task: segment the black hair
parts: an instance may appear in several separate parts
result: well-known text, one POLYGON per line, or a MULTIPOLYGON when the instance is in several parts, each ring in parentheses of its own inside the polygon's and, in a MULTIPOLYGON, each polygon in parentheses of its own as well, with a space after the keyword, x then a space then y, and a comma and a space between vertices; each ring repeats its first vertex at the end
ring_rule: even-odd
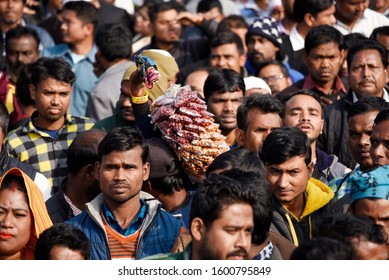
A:
POLYGON ((9 120, 10 118, 9 113, 5 105, 1 102, 0 103, 0 125, 1 133, 3 136, 4 137, 6 136, 8 132, 9 120))
POLYGON ((259 65, 258 63, 258 69, 257 73, 261 73, 259 72, 265 67, 271 65, 276 65, 280 67, 282 74, 286 77, 290 77, 290 75, 289 71, 285 65, 280 61, 276 60, 267 60, 263 62, 262 61, 259 65))
POLYGON ((198 2, 197 9, 197 13, 204 13, 209 11, 214 8, 218 8, 218 9, 221 14, 223 13, 223 9, 221 4, 219 0, 200 0, 202 1, 198 2))
POLYGON ((353 103, 348 110, 347 119, 349 119, 352 117, 374 111, 381 111, 385 109, 389 109, 389 103, 384 100, 383 98, 374 96, 368 96, 370 97, 359 98, 357 102, 353 103))
POLYGON ((63 58, 59 57, 42 57, 32 64, 30 69, 31 73, 31 84, 37 86, 41 82, 49 78, 52 78, 59 81, 67 83, 72 85, 75 81, 76 77, 69 63, 64 60, 63 58))
POLYGON ((33 106, 35 105, 35 101, 31 98, 29 87, 31 80, 31 64, 27 64, 22 67, 22 68, 19 74, 16 84, 16 89, 15 94, 19 103, 22 105, 27 106, 33 106))
POLYGON ((340 52, 344 49, 344 37, 338 30, 331 26, 327 25, 318 25, 320 26, 313 27, 308 33, 305 40, 304 49, 306 54, 310 54, 311 50, 321 45, 329 43, 333 43, 337 45, 340 52))
POLYGON ((233 28, 241 28, 248 29, 249 26, 244 17, 240 15, 230 15, 226 17, 219 23, 219 24, 217 28, 217 33, 232 31, 233 28))
POLYGON ((40 39, 38 33, 32 28, 19 25, 18 26, 7 31, 5 39, 5 45, 7 50, 8 48, 8 42, 13 39, 18 39, 24 37, 32 37, 36 44, 36 50, 38 51, 40 43, 40 39))
POLYGON ((254 109, 258 109, 265 114, 270 113, 277 113, 282 119, 283 117, 284 107, 280 100, 276 96, 268 94, 256 94, 254 93, 246 97, 245 97, 242 103, 237 110, 237 125, 240 130, 246 131, 249 125, 249 121, 248 116, 249 112, 254 109))
POLYGON ((379 52, 382 63, 385 69, 387 65, 388 64, 387 59, 388 56, 387 51, 383 45, 376 41, 370 39, 366 39, 366 40, 361 41, 355 45, 350 48, 347 55, 347 60, 348 68, 350 69, 352 62, 353 59, 356 53, 360 51, 367 50, 376 50, 379 52))
POLYGON ((102 160, 103 156, 107 155, 114 151, 127 151, 133 149, 137 146, 140 146, 142 150, 142 162, 145 163, 147 162, 148 152, 148 146, 146 142, 138 128, 129 126, 125 126, 123 127, 117 127, 109 131, 100 143, 98 148, 99 162, 103 161, 102 160))
POLYGON ((233 204, 240 203, 249 204, 250 206, 255 205, 257 198, 257 192, 252 188, 247 188, 240 182, 223 175, 217 175, 215 174, 206 179, 199 187, 196 191, 193 197, 190 213, 190 225, 194 218, 200 218, 203 222, 206 228, 209 228, 215 220, 219 218, 222 211, 227 207, 233 204))
POLYGON ((186 189, 185 184, 183 178, 183 172, 180 173, 180 174, 165 176, 161 178, 149 178, 148 180, 150 181, 152 188, 158 190, 161 194, 166 195, 173 195, 174 193, 183 189, 186 189))
POLYGON ((151 24, 152 23, 154 23, 159 13, 171 10, 176 10, 177 12, 184 11, 185 9, 181 4, 176 1, 172 0, 170 1, 157 3, 151 7, 150 7, 148 11, 151 24))
POLYGON ((286 103, 295 96, 298 95, 304 95, 309 96, 313 98, 319 103, 322 110, 322 114, 321 116, 323 119, 324 115, 324 111, 321 103, 319 94, 311 90, 303 89, 302 90, 298 90, 294 92, 290 92, 283 94, 285 95, 278 96, 278 97, 284 105, 284 107, 286 103))
POLYGON ((264 170, 263 164, 256 152, 252 152, 242 147, 232 149, 217 156, 208 167, 206 171, 206 177, 209 177, 211 173, 217 170, 223 170, 238 169, 249 172, 253 172, 263 174, 264 170))
POLYGON ((244 48, 242 40, 237 34, 231 31, 227 32, 225 32, 217 33, 215 37, 212 40, 210 45, 211 49, 219 47, 223 45, 230 44, 235 44, 238 51, 239 55, 243 55, 244 53, 244 48))
POLYGON ((344 35, 344 48, 345 50, 349 50, 353 45, 355 45, 360 42, 367 39, 368 38, 364 35, 360 33, 349 33, 351 34, 344 35))
POLYGON ((79 251, 86 261, 90 258, 91 248, 90 242, 89 240, 82 230, 70 224, 62 223, 57 223, 42 232, 37 241, 35 249, 35 260, 51 260, 51 252, 54 247, 57 246, 68 248, 74 251, 79 251))
POLYGON ((83 1, 69 1, 64 4, 61 11, 62 12, 65 10, 69 10, 75 12, 76 15, 78 19, 82 21, 83 24, 87 24, 92 23, 94 27, 97 27, 98 21, 97 13, 97 9, 94 5, 89 2, 83 1))
POLYGON ((273 198, 270 189, 269 185, 265 177, 262 173, 254 172, 249 172, 237 169, 233 169, 225 171, 220 174, 241 182, 246 188, 254 189, 257 193, 256 198, 257 198, 256 202, 253 206, 254 214, 254 229, 252 237, 252 243, 259 245, 263 243, 267 240, 270 227, 272 221, 273 213, 273 198))
POLYGON ((73 141, 69 147, 66 152, 67 158, 67 165, 69 172, 73 174, 77 174, 82 167, 89 165, 93 165, 97 162, 99 158, 98 153, 98 148, 99 144, 103 138, 106 134, 105 132, 97 129, 92 129, 78 134, 73 141))
POLYGON ((0 191, 4 190, 5 189, 13 190, 15 189, 24 194, 24 198, 25 198, 28 205, 29 205, 29 201, 28 197, 27 188, 26 188, 24 180, 22 176, 10 173, 9 173, 4 178, 0 187, 0 191))
POLYGON ((96 33, 95 41, 96 45, 99 49, 103 56, 109 61, 114 61, 120 59, 126 59, 131 57, 132 49, 132 34, 130 30, 124 26, 120 24, 106 24, 99 27, 96 33))
POLYGON ((216 69, 211 71, 208 76, 204 84, 204 93, 205 101, 207 102, 210 96, 215 93, 219 93, 234 92, 240 90, 244 93, 245 91, 245 86, 244 81, 242 75, 233 70, 229 69, 216 69))
POLYGON ((389 120, 389 106, 388 104, 387 109, 380 111, 376 117, 374 121, 374 125, 376 125, 384 121, 389 120))
POLYGON ((315 17, 316 17, 317 14, 330 8, 334 5, 334 1, 332 0, 295 0, 293 8, 293 12, 294 18, 295 19, 297 23, 303 22, 304 20, 304 16, 308 13, 315 17))
POLYGON ((308 240, 299 245, 291 254, 291 260, 356 260, 355 252, 350 242, 342 240, 343 241, 327 237, 315 237, 310 240, 308 240))
POLYGON ((294 127, 282 127, 272 131, 265 139, 262 148, 260 155, 261 160, 263 161, 265 165, 280 164, 284 162, 293 157, 298 156, 304 157, 306 165, 309 165, 311 162, 311 148, 309 139, 307 135, 298 128, 294 127))
POLYGON ((369 38, 377 41, 378 35, 389 36, 389 26, 388 25, 384 26, 376 27, 372 32, 369 38))

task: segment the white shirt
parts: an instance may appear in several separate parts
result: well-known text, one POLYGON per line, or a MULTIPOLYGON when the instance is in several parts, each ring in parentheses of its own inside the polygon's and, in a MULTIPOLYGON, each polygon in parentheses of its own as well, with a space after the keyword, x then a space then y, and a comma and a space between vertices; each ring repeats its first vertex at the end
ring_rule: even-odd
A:
POLYGON ((293 50, 293 51, 297 51, 302 49, 304 48, 305 40, 298 32, 296 26, 296 24, 291 30, 289 37, 293 50))

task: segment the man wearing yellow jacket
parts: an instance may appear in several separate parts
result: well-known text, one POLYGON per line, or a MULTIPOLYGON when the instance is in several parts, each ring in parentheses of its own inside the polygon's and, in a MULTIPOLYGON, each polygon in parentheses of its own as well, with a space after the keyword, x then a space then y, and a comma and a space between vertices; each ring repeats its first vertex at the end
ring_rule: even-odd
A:
POLYGON ((329 203, 334 196, 333 191, 325 184, 311 177, 314 168, 314 164, 311 160, 311 149, 308 137, 299 128, 289 127, 284 127, 275 130, 270 133, 264 141, 260 157, 264 163, 266 168, 266 176, 271 188, 274 199, 273 216, 271 228, 287 238, 297 246, 301 243, 312 238, 312 234, 313 226, 320 216, 329 212, 329 203))

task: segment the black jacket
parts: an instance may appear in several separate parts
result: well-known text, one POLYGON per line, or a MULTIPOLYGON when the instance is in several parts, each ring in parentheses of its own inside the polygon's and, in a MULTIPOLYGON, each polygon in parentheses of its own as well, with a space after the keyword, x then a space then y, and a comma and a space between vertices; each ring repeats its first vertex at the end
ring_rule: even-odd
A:
POLYGON ((49 215, 51 219, 54 224, 64 222, 74 217, 74 215, 69 205, 64 198, 63 187, 66 183, 66 179, 65 179, 62 184, 57 193, 55 194, 46 201, 46 205, 49 215))

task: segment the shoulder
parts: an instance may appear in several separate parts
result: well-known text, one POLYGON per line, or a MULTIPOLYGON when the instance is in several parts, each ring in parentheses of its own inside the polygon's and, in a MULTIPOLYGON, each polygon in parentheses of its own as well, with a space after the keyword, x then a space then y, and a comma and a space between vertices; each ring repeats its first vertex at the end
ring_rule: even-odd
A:
POLYGON ((66 44, 60 44, 52 47, 46 48, 42 51, 42 56, 51 56, 62 55, 66 53, 69 49, 69 46, 66 44))

